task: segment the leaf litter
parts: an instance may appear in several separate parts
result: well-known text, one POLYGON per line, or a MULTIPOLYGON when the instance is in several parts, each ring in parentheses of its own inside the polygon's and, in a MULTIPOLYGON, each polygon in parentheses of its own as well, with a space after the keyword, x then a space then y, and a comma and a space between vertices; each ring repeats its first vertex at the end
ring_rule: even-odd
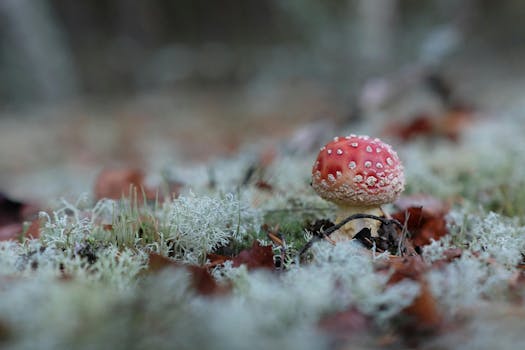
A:
MULTIPOLYGON (((216 233, 210 225, 211 234, 205 238, 217 238, 216 242, 207 241, 196 244, 190 239, 202 235, 203 222, 186 217, 187 225, 179 226, 182 216, 189 213, 197 219, 211 213, 199 211, 191 212, 195 203, 169 213, 168 231, 159 210, 146 213, 153 201, 175 200, 184 189, 179 187, 164 198, 158 195, 159 190, 146 186, 144 173, 138 169, 104 170, 97 179, 94 192, 95 199, 109 198, 115 201, 112 205, 100 209, 98 221, 73 210, 63 218, 57 217, 55 227, 41 218, 31 220, 25 233, 29 239, 13 254, 0 257, 17 269, 7 272, 8 277, 24 271, 18 259, 25 254, 33 259, 31 265, 33 275, 41 271, 60 271, 59 278, 74 284, 105 269, 135 269, 131 281, 138 280, 139 285, 150 278, 172 279, 181 272, 188 278, 188 289, 199 296, 204 296, 215 303, 215 299, 235 303, 239 294, 243 303, 269 303, 266 312, 278 314, 281 319, 274 319, 264 327, 287 330, 294 321, 328 339, 329 348, 343 348, 363 335, 374 336, 373 346, 423 347, 428 342, 464 327, 468 324, 461 319, 464 308, 450 310, 443 308, 446 292, 435 283, 463 272, 485 290, 479 294, 481 301, 495 300, 494 293, 503 290, 503 297, 495 299, 522 307, 525 296, 525 280, 523 272, 523 255, 518 266, 507 266, 494 257, 487 258, 483 248, 471 253, 469 242, 475 234, 469 233, 467 224, 458 231, 451 229, 451 205, 430 195, 408 196, 400 199, 394 206, 397 211, 387 218, 373 218, 381 222, 382 233, 378 238, 363 230, 353 239, 360 247, 353 249, 354 257, 331 256, 328 270, 321 270, 323 274, 304 276, 301 271, 313 272, 319 263, 309 250, 315 245, 325 244, 337 250, 330 236, 337 228, 323 210, 312 220, 298 219, 300 230, 293 236, 273 225, 244 229, 244 240, 235 241, 238 222, 233 201, 223 203, 212 210, 228 210, 228 223, 216 233), (387 322, 356 301, 374 297, 380 300, 388 288, 404 289, 408 284, 417 290, 387 322), (373 263, 374 268, 359 275, 371 289, 361 295, 359 289, 348 289, 344 280, 351 275, 346 265, 338 266, 338 259, 350 259, 352 265, 361 263, 360 254, 373 263), (135 201, 137 213, 115 219, 115 202, 135 201), (130 230, 126 246, 121 239, 112 256, 102 256, 114 237, 125 228, 130 230), (287 319, 280 309, 293 310, 295 315, 315 315, 307 320, 287 319), (492 282, 491 270, 509 272, 508 277, 492 282), (436 258, 428 259, 426 253, 434 249, 436 258), (295 287, 293 278, 307 280, 295 287), (58 230, 62 236, 57 238, 50 239, 58 230), (175 242, 184 242, 174 252, 175 242), (334 272, 335 278, 323 276, 334 272), (134 187, 137 197, 130 196, 134 187), (385 281, 381 286, 374 278, 385 281), (73 240, 74 250, 68 251, 73 240), (57 251, 60 258, 50 255, 57 251), (182 256, 192 256, 184 262, 182 256), (481 274, 474 276, 475 268, 481 274)), ((416 137, 432 139, 441 138, 457 142, 471 122, 471 110, 451 109, 443 117, 420 116, 396 131, 398 138, 409 143, 416 137)), ((236 184, 246 193, 253 191, 264 196, 277 196, 287 192, 269 175, 279 156, 272 150, 261 154, 256 162, 246 167, 236 184)), ((7 239, 19 239, 24 218, 21 210, 23 204, 1 196, 0 201, 0 232, 5 229, 7 239)), ((0 342, 11 333, 11 322, 0 318, 0 342)), ((401 302, 393 298, 382 302, 374 301, 379 306, 375 313, 401 302)), ((208 318, 221 318, 222 314, 209 312, 208 318)), ((199 302, 183 299, 190 308, 199 302)), ((173 294, 179 293, 177 286, 171 288, 173 294)), ((204 304, 213 310, 215 304, 204 304)), ((297 215, 293 210, 285 215, 297 215)))

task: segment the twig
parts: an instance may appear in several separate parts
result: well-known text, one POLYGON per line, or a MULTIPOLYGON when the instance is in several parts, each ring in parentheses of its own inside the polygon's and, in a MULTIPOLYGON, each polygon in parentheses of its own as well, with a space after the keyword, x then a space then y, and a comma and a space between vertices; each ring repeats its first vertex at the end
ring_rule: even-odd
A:
POLYGON ((320 232, 319 236, 315 236, 307 242, 301 251, 300 250, 299 257, 300 257, 312 246, 314 242, 320 239, 324 239, 329 236, 336 231, 352 220, 361 219, 372 219, 380 221, 383 225, 391 224, 395 224, 398 228, 403 229, 403 225, 397 220, 384 218, 369 214, 353 214, 340 222, 340 223, 320 232))
POLYGON ((280 264, 279 270, 284 270, 284 267, 286 255, 286 242, 284 236, 279 232, 279 228, 277 224, 273 229, 273 230, 267 233, 267 237, 276 245, 280 247, 280 264))
POLYGON ((406 253, 406 240, 408 233, 407 226, 408 228, 408 221, 410 217, 410 214, 407 209, 404 222, 401 234, 399 238, 397 254, 399 256, 405 255, 403 254, 406 253))

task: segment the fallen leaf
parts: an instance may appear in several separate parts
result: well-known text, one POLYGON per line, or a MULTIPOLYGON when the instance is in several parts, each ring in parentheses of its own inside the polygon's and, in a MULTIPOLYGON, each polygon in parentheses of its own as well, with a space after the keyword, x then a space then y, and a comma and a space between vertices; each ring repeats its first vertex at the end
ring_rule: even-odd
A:
POLYGON ((451 109, 444 115, 440 118, 438 123, 436 124, 435 131, 436 135, 441 135, 449 139, 449 140, 457 142, 465 128, 471 124, 473 120, 473 109, 468 107, 458 106, 451 109))
POLYGON ((432 263, 432 268, 434 268, 438 269, 447 265, 451 262, 462 256, 463 252, 463 249, 459 248, 448 248, 450 249, 446 249, 442 254, 444 258, 437 260, 432 263))
POLYGON ((432 240, 438 240, 448 233, 445 216, 447 211, 438 210, 432 211, 422 207, 409 207, 392 215, 392 217, 402 223, 407 225, 407 229, 411 234, 409 239, 415 247, 419 247, 430 244, 432 240))
POLYGON ((385 267, 393 270, 393 274, 389 277, 388 283, 391 284, 397 283, 403 279, 408 278, 414 280, 418 280, 423 274, 427 269, 427 267, 421 257, 417 255, 413 256, 406 256, 402 257, 398 256, 390 256, 385 267))
POLYGON ((414 300, 411 305, 404 310, 404 313, 415 319, 416 328, 420 331, 431 332, 439 331, 442 321, 442 317, 437 305, 435 298, 432 294, 427 281, 420 281, 420 293, 414 300))
POLYGON ((33 220, 27 229, 24 234, 26 237, 30 237, 34 239, 38 239, 40 237, 42 221, 42 220, 38 218, 33 220))
POLYGON ((325 316, 318 322, 318 327, 323 331, 338 339, 347 339, 357 334, 360 334, 371 328, 373 324, 369 317, 368 317, 358 310, 354 308, 350 308, 350 309, 333 314, 325 316))
POLYGON ((422 135, 427 136, 433 134, 435 128, 433 118, 430 114, 422 113, 413 117, 413 119, 404 125, 400 125, 391 129, 393 134, 399 137, 402 141, 406 142, 417 137, 422 135))
POLYGON ((219 295, 224 294, 229 291, 229 288, 222 286, 218 285, 213 277, 205 267, 195 266, 190 266, 185 267, 190 271, 192 279, 192 286, 196 289, 199 294, 208 296, 215 295, 219 295))
POLYGON ((151 272, 157 272, 165 268, 172 267, 180 267, 180 264, 173 260, 169 258, 159 254, 155 253, 150 253, 149 255, 148 266, 148 271, 151 272))
POLYGON ((209 260, 209 262, 206 266, 209 268, 210 268, 221 265, 225 262, 232 259, 232 257, 227 256, 218 254, 210 253, 208 253, 207 256, 207 260, 209 260))
POLYGON ((267 182, 263 180, 259 180, 255 182, 254 186, 258 189, 270 192, 273 191, 273 186, 267 182))
POLYGON ((105 169, 99 174, 95 182, 94 194, 96 199, 108 198, 113 199, 120 199, 123 197, 129 197, 133 192, 131 191, 136 191, 138 201, 142 202, 144 198, 148 200, 155 200, 156 196, 156 191, 147 187, 145 184, 145 175, 140 169, 127 168, 129 169, 105 169))
POLYGON ((158 272, 166 268, 185 269, 190 273, 192 286, 199 294, 208 296, 225 294, 231 289, 227 286, 218 285, 214 278, 209 272, 207 268, 193 265, 185 265, 177 262, 169 258, 156 253, 150 253, 149 256, 148 272, 158 272))
POLYGON ((233 267, 238 267, 243 264, 246 265, 249 270, 257 268, 263 268, 272 269, 274 268, 273 251, 271 246, 262 246, 256 239, 253 243, 251 248, 241 251, 237 256, 232 259, 233 263, 233 267))
POLYGON ((403 313, 410 318, 406 322, 407 327, 420 332, 434 332, 440 329, 442 321, 442 317, 440 313, 435 299, 431 292, 424 275, 427 267, 420 256, 408 256, 404 257, 391 257, 390 262, 390 266, 394 271, 387 284, 395 284, 405 279, 409 279, 418 282, 420 286, 420 292, 410 305, 403 310, 403 313))
POLYGON ((387 134, 396 136, 405 142, 410 141, 415 138, 419 137, 432 138, 444 138, 457 143, 462 133, 468 125, 470 125, 473 119, 473 109, 462 106, 454 106, 441 115, 434 115, 427 113, 420 113, 415 115, 411 120, 404 124, 390 125, 387 129, 387 134))

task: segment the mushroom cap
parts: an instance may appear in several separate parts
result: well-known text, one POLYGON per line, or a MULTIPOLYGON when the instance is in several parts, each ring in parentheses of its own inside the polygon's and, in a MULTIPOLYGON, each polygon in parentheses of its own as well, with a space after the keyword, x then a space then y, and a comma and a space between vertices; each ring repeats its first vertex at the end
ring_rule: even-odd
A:
POLYGON ((387 144, 378 139, 365 136, 350 135, 345 137, 335 137, 333 141, 321 148, 312 170, 312 185, 314 189, 323 199, 334 202, 340 205, 355 206, 374 206, 394 202, 403 190, 405 181, 403 167, 396 152, 387 144))

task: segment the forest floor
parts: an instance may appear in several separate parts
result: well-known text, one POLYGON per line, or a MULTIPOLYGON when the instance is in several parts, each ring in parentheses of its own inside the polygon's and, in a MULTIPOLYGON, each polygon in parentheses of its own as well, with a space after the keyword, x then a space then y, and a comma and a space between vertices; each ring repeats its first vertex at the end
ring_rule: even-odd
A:
POLYGON ((454 57, 441 71, 461 106, 440 104, 439 96, 420 81, 398 94, 381 108, 370 106, 356 119, 354 94, 330 83, 308 79, 278 80, 242 87, 183 87, 121 100, 78 102, 61 107, 3 113, 0 123, 0 306, 0 345, 9 349, 50 348, 213 348, 244 349, 249 341, 252 348, 317 349, 369 348, 470 349, 515 349, 525 344, 525 260, 525 137, 525 70, 522 53, 502 57, 495 53, 454 57), (335 137, 352 133, 374 135, 394 145, 404 165, 407 185, 403 198, 388 208, 411 234, 399 230, 399 246, 383 251, 361 239, 332 245, 316 238, 334 219, 334 207, 317 196, 309 185, 312 166, 320 146, 335 137), (143 186, 135 199, 127 197, 129 185, 143 186), (301 257, 298 253, 311 239, 316 243, 301 257))

